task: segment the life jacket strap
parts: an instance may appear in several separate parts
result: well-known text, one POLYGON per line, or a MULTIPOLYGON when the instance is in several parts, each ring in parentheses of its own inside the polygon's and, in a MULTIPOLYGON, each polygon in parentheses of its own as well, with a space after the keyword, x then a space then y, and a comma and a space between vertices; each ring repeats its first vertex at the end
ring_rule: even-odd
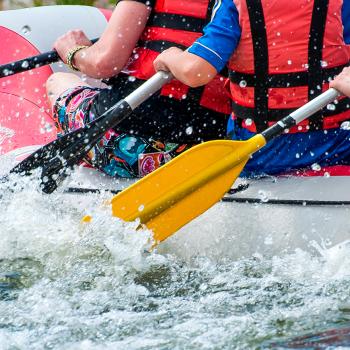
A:
MULTIPOLYGON (((323 44, 328 10, 329 0, 314 0, 314 3, 309 36, 308 57, 308 100, 310 101, 322 93, 322 84, 323 80, 322 73, 322 62, 323 44)), ((309 122, 310 130, 321 130, 323 125, 322 116, 322 112, 320 111, 309 118, 309 122)))
POLYGON ((267 87, 269 62, 268 47, 265 19, 261 0, 246 0, 250 23, 251 23, 251 30, 253 46, 254 62, 254 69, 256 77, 254 95, 254 103, 256 111, 255 123, 258 130, 263 130, 267 128, 268 124, 268 85, 267 87))
MULTIPOLYGON (((232 101, 232 109, 237 122, 241 128, 244 120, 249 119, 254 122, 255 126, 257 126, 257 118, 259 118, 256 114, 255 108, 243 106, 232 101)), ((332 117, 342 113, 348 111, 350 107, 350 98, 343 98, 336 104, 332 104, 332 108, 325 108, 320 112, 321 128, 323 128, 323 118, 328 117, 332 117)), ((269 114, 268 121, 271 122, 276 122, 280 120, 284 117, 295 111, 295 108, 287 109, 289 108, 281 109, 274 109, 270 108, 268 114, 269 114)), ((309 131, 311 128, 310 121, 309 123, 309 131)), ((261 131, 257 129, 257 133, 261 131)))
POLYGON ((147 27, 158 27, 170 29, 187 31, 194 32, 202 32, 203 27, 207 24, 206 18, 200 18, 196 17, 177 14, 169 13, 157 12, 150 15, 147 23, 147 27))
MULTIPOLYGON (((267 88, 286 88, 293 87, 308 86, 310 77, 307 71, 301 72, 296 72, 276 74, 269 74, 267 78, 267 88)), ((229 78, 231 82, 238 85, 243 82, 246 87, 254 87, 257 78, 255 74, 236 72, 231 70, 229 73, 229 78)), ((346 64, 330 68, 327 67, 321 68, 320 72, 319 77, 321 77, 321 84, 327 82, 332 79, 340 73, 343 69, 350 64, 346 64)))

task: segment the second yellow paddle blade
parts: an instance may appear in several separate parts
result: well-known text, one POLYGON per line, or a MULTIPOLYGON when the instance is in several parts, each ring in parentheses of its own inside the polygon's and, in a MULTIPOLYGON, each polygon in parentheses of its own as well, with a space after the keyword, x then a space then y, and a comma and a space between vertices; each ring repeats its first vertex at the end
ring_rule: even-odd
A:
POLYGON ((260 134, 247 141, 231 141, 223 140, 206 142, 192 148, 134 184, 114 197, 111 202, 113 215, 127 221, 131 221, 139 218, 142 223, 152 230, 156 241, 162 241, 209 208, 222 198, 239 175, 248 160, 249 156, 265 144, 265 140, 260 134))

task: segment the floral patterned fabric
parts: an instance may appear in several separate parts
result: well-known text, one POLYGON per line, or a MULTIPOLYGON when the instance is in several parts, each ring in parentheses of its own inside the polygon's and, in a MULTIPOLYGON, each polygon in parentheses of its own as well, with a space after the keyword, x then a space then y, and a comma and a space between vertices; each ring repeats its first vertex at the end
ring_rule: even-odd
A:
MULTIPOLYGON (((180 145, 172 143, 166 143, 150 138, 147 139, 129 134, 123 133, 119 133, 115 130, 108 130, 99 143, 90 150, 86 157, 86 161, 93 166, 114 177, 141 177, 153 171, 188 148, 188 145, 180 145)), ((59 136, 82 127, 87 123, 92 121, 97 117, 91 111, 91 107, 95 96, 102 90, 98 88, 90 88, 81 86, 69 89, 60 96, 53 107, 53 115, 59 136)))

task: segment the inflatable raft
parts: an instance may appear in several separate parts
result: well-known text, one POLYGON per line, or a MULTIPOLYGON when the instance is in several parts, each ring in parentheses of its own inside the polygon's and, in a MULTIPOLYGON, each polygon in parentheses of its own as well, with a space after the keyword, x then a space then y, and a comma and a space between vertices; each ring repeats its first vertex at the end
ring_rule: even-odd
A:
MULTIPOLYGON (((341 243, 350 237, 349 219, 350 201, 350 167, 338 167, 324 169, 316 169, 308 172, 279 177, 270 177, 247 181, 240 178, 222 201, 163 243, 160 249, 170 249, 186 259, 196 255, 238 257, 254 254, 277 254, 285 250, 292 250, 298 248, 321 251, 323 247, 329 247, 341 243)), ((0 155, 18 162, 37 148, 56 138, 56 134, 46 99, 44 84, 50 74, 54 71, 65 70, 65 66, 59 63, 0 79, 0 155)), ((82 28, 90 38, 99 37, 107 23, 110 13, 96 8, 80 6, 53 6, 0 12, 0 65, 51 50, 54 40, 69 29, 82 28)), ((68 183, 68 195, 73 192, 88 199, 89 193, 104 189, 117 191, 129 185, 128 181, 110 179, 90 169, 79 169, 68 183)))

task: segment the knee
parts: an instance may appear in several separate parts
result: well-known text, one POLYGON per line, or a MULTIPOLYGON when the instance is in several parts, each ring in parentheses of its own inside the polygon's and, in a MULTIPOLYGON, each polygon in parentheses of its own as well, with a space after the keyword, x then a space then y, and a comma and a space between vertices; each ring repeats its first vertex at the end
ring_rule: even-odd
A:
POLYGON ((49 102, 52 106, 54 104, 59 95, 69 88, 76 86, 81 85, 81 80, 75 75, 71 73, 57 72, 50 76, 46 82, 46 90, 49 102))
POLYGON ((50 76, 46 82, 46 89, 48 93, 54 91, 56 87, 62 83, 62 81, 64 81, 71 75, 72 75, 71 73, 57 72, 50 75, 50 76))

